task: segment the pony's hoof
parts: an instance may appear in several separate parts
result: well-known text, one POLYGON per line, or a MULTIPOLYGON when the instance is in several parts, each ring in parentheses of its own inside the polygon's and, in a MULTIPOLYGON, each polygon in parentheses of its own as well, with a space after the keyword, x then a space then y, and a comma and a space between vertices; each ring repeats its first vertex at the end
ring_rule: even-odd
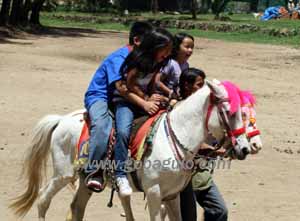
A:
POLYGON ((69 211, 66 218, 66 221, 72 221, 72 213, 73 212, 69 211))

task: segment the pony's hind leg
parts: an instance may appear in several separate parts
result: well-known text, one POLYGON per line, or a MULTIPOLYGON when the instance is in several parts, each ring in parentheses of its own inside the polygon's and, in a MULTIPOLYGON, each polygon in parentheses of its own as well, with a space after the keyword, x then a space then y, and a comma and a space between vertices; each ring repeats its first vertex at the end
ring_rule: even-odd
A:
POLYGON ((53 176, 45 187, 40 190, 39 198, 37 208, 38 206, 38 213, 39 221, 44 221, 46 213, 50 205, 51 201, 55 194, 59 191, 74 179, 73 176, 53 176))
POLYGON ((87 204, 93 192, 87 188, 84 181, 84 177, 81 175, 80 174, 79 182, 79 186, 71 204, 71 210, 68 215, 67 220, 68 221, 82 221, 84 216, 84 212, 87 204))
POLYGON ((44 220, 52 199, 55 195, 58 192, 64 187, 76 179, 75 174, 74 168, 72 164, 72 152, 74 144, 71 142, 72 138, 72 134, 70 134, 62 130, 63 126, 59 127, 59 125, 53 133, 51 141, 51 148, 53 164, 53 168, 54 172, 52 177, 46 186, 40 190, 39 194, 38 209, 38 214, 40 221, 44 220))

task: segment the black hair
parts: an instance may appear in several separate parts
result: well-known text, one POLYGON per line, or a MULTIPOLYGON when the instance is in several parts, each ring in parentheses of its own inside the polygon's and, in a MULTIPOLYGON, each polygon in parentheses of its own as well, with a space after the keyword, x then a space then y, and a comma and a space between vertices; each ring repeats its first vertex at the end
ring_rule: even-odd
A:
POLYGON ((185 88, 186 83, 189 85, 193 85, 195 82, 197 77, 199 77, 199 76, 203 78, 203 81, 206 77, 206 76, 205 72, 200 69, 194 68, 188 68, 181 73, 179 83, 180 94, 182 98, 186 98, 187 96, 185 88))
POLYGON ((155 60, 155 58, 157 51, 165 47, 169 44, 173 44, 173 37, 171 33, 164 29, 159 28, 154 30, 148 34, 144 36, 144 38, 139 47, 133 49, 126 58, 121 67, 120 71, 123 77, 131 70, 135 68, 140 72, 144 74, 144 75, 158 71, 159 69, 167 63, 168 59, 165 59, 165 61, 158 63, 155 60))
POLYGON ((144 36, 151 32, 153 30, 153 26, 150 23, 142 21, 137 21, 132 24, 129 35, 129 44, 132 45, 134 44, 134 37, 139 37, 140 41, 142 41, 144 36))
POLYGON ((182 33, 178 33, 174 35, 174 40, 172 53, 171 57, 175 60, 178 54, 178 52, 180 48, 181 43, 182 43, 185 38, 189 38, 193 40, 194 42, 194 37, 186 33, 180 32, 182 33))

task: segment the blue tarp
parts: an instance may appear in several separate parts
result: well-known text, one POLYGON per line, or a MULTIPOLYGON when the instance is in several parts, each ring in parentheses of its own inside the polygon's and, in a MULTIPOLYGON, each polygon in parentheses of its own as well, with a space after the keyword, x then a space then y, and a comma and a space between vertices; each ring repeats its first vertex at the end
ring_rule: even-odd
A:
POLYGON ((266 21, 272 19, 280 17, 280 15, 279 10, 280 6, 275 6, 277 7, 270 7, 266 9, 262 17, 261 18, 262 21, 266 21))

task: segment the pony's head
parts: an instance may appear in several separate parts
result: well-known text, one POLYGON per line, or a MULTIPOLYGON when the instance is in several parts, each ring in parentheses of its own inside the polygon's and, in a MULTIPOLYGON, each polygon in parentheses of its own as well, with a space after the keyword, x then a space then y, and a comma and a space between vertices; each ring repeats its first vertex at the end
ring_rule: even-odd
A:
POLYGON ((259 152, 262 148, 262 142, 259 129, 257 128, 256 119, 256 112, 254 108, 254 104, 252 103, 246 103, 242 105, 242 116, 247 135, 248 138, 251 146, 251 154, 255 154, 259 152))
POLYGON ((251 148, 251 153, 253 154, 258 153, 258 151, 262 149, 262 143, 260 135, 260 132, 257 127, 256 122, 256 113, 254 107, 256 103, 256 101, 255 97, 250 91, 246 91, 240 90, 240 88, 231 82, 227 81, 223 81, 222 84, 225 88, 229 95, 229 97, 232 97, 232 102, 234 106, 230 108, 236 110, 238 102, 237 100, 239 100, 241 104, 242 113, 242 117, 246 131, 248 140, 249 140, 251 148))
POLYGON ((207 86, 210 88, 212 96, 212 103, 217 106, 219 118, 221 123, 223 127, 226 131, 227 137, 229 141, 229 146, 233 148, 233 154, 237 159, 242 160, 246 158, 247 154, 249 154, 251 150, 248 140, 246 136, 245 130, 242 117, 241 105, 242 101, 236 88, 232 87, 229 92, 226 87, 221 87, 221 85, 214 82, 206 81, 207 86))

